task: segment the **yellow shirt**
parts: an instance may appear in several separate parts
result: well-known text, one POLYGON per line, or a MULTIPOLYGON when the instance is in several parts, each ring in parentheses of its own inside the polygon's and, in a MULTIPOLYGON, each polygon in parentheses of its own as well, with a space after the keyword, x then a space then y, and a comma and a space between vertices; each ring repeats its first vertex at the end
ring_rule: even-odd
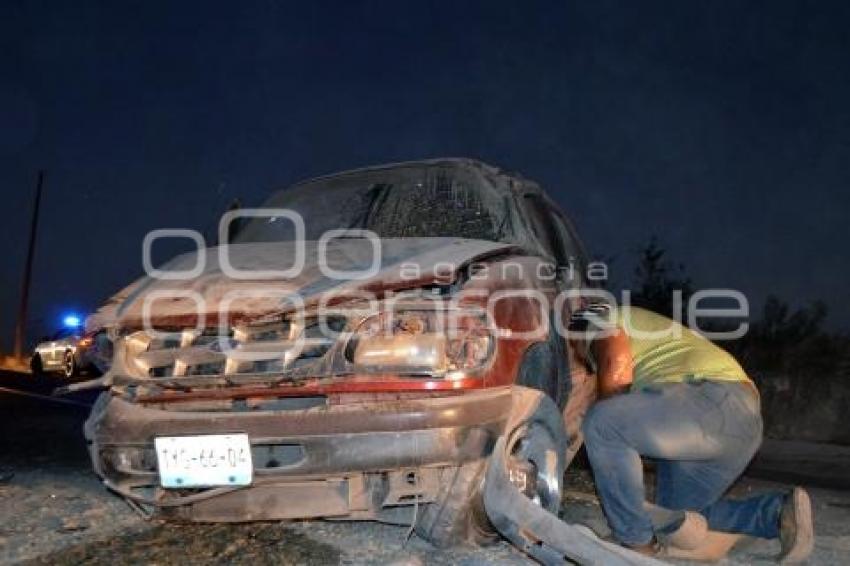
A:
POLYGON ((634 363, 632 391, 661 383, 675 383, 701 379, 717 381, 749 381, 748 376, 733 356, 704 337, 671 319, 639 307, 621 307, 616 309, 619 326, 625 331, 629 338, 634 363))

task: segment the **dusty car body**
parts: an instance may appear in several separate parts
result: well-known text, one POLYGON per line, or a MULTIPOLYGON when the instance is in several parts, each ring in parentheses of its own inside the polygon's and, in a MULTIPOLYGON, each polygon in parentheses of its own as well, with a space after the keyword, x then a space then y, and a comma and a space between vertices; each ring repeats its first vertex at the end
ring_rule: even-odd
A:
POLYGON ((239 521, 317 517, 415 523, 418 532, 438 545, 491 536, 481 512, 480 493, 486 462, 497 439, 511 432, 516 475, 528 497, 552 511, 558 508, 563 472, 580 444, 579 419, 593 398, 593 380, 571 361, 567 342, 548 321, 569 315, 575 300, 556 300, 560 292, 586 287, 586 258, 570 223, 535 183, 470 159, 444 159, 373 167, 310 180, 273 195, 263 208, 295 210, 305 218, 305 234, 296 234, 274 213, 250 219, 229 243, 226 267, 215 247, 175 258, 166 268, 187 272, 205 255, 199 274, 179 280, 144 277, 113 297, 87 324, 114 339, 114 359, 104 381, 111 387, 97 402, 85 427, 94 468, 108 486, 149 513, 168 518, 195 521, 239 521), (244 485, 163 486, 162 456, 155 448, 156 439, 246 434, 250 448, 251 480, 244 485), (380 260, 373 273, 350 278, 331 277, 327 272, 362 272, 374 260, 374 242, 346 233, 327 241, 321 235, 332 229, 373 231, 380 239, 380 260), (303 264, 296 274, 279 274, 302 254, 303 264), (518 414, 528 415, 520 428, 505 430, 518 414), (225 276, 227 266, 239 269, 239 278, 225 276), (444 330, 444 316, 454 334, 444 330))

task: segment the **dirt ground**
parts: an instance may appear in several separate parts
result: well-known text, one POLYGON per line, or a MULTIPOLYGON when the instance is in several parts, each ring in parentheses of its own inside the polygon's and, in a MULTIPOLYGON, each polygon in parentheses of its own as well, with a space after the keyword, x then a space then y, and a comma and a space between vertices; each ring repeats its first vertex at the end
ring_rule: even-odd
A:
MULTIPOLYGON (((486 548, 459 548, 440 551, 414 535, 407 539, 408 528, 370 523, 315 521, 270 522, 236 525, 174 525, 145 521, 120 499, 105 490, 90 470, 80 427, 87 413, 85 396, 73 400, 81 405, 53 403, 42 399, 21 396, 0 390, 0 563, 5 564, 249 564, 523 564, 532 562, 505 542, 486 548)), ((812 488, 816 517, 816 552, 810 564, 835 564, 845 562, 850 552, 850 491, 812 488)), ((570 475, 563 511, 567 520, 583 522, 604 533, 605 521, 593 491, 592 479, 588 471, 576 468, 570 475)), ((752 541, 736 549, 726 564, 770 564, 779 546, 775 541, 752 541)), ((783 486, 768 481, 745 478, 734 488, 737 493, 783 486)))

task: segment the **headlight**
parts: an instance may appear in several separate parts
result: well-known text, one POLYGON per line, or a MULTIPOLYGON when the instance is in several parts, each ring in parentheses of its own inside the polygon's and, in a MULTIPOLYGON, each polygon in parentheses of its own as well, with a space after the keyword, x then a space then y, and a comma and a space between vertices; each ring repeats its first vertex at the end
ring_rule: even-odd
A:
POLYGON ((481 368, 492 356, 493 338, 483 313, 467 311, 429 310, 405 310, 397 312, 386 312, 372 317, 363 322, 354 334, 346 349, 348 359, 359 369, 372 372, 381 371, 412 374, 439 375, 449 375, 453 372, 465 372, 481 368))

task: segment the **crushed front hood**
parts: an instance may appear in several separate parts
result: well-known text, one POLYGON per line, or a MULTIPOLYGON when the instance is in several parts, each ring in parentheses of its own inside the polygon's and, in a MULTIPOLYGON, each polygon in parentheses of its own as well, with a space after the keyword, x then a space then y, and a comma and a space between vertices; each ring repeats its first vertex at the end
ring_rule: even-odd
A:
MULTIPOLYGON (((189 271, 202 259, 203 268, 197 277, 181 280, 171 280, 143 277, 111 297, 86 323, 88 330, 118 326, 141 326, 145 301, 150 301, 150 312, 156 325, 193 325, 199 312, 198 299, 202 301, 204 314, 214 316, 235 292, 241 295, 232 305, 238 305, 238 315, 245 317, 259 316, 291 309, 292 303, 282 297, 288 294, 297 294, 306 306, 317 301, 324 293, 357 290, 364 290, 379 294, 386 291, 410 288, 441 282, 454 277, 458 270, 471 262, 516 250, 511 244, 477 240, 446 238, 381 239, 380 262, 376 273, 368 277, 353 279, 337 279, 324 274, 320 268, 318 242, 304 241, 304 266, 296 276, 243 279, 231 279, 221 270, 218 248, 210 248, 176 257, 161 269, 165 271, 189 271)), ((272 271, 286 271, 296 262, 296 244, 291 242, 231 244, 229 256, 231 265, 243 272, 272 271)), ((335 239, 328 242, 325 264, 332 270, 339 272, 366 271, 373 263, 373 243, 365 239, 335 239)))

